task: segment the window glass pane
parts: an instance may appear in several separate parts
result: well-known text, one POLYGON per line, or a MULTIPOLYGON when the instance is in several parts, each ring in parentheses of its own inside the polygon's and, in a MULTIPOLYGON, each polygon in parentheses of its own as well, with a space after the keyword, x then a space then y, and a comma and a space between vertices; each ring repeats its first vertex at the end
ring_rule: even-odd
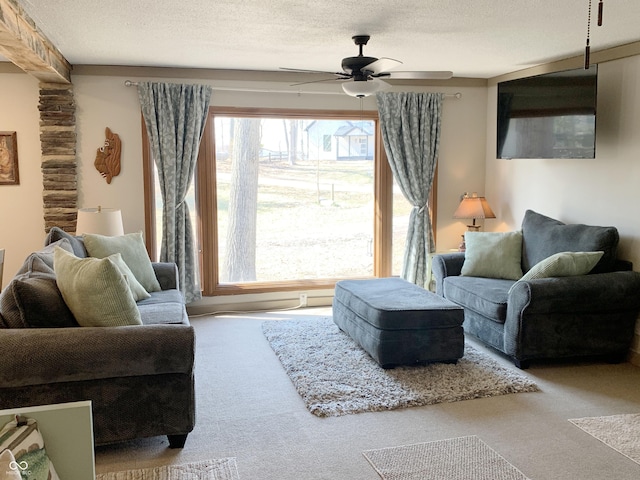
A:
POLYGON ((373 276, 374 153, 375 130, 373 121, 355 119, 343 120, 277 118, 252 118, 215 116, 216 173, 219 282, 225 283, 265 282, 367 276, 373 276))

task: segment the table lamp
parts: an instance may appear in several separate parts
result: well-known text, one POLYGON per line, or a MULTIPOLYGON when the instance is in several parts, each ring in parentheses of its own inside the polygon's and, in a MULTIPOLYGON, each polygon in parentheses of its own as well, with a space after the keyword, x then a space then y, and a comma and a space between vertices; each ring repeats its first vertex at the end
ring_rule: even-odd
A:
POLYGON ((117 236, 124 235, 123 223, 122 221, 121 210, 110 208, 103 208, 99 206, 96 208, 83 208, 78 210, 76 231, 76 235, 81 235, 85 233, 97 234, 107 236, 117 236))
MULTIPOLYGON (((469 218, 473 219, 472 225, 467 225, 469 231, 478 231, 481 225, 476 225, 476 219, 481 218, 496 218, 494 213, 488 203, 485 197, 479 197, 475 192, 470 196, 465 192, 457 209, 454 214, 454 218, 469 218)), ((463 233, 462 237, 462 241, 458 248, 459 251, 465 251, 466 247, 463 233)))

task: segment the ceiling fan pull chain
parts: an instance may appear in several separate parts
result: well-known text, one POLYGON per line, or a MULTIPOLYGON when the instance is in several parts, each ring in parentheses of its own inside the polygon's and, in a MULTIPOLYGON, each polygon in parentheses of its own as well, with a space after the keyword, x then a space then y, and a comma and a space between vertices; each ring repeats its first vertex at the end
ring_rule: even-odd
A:
POLYGON ((600 0, 598 6, 598 20, 597 24, 598 26, 602 26, 603 14, 603 0, 600 0))
POLYGON ((587 34, 584 61, 584 70, 588 70, 590 66, 590 26, 591 16, 592 0, 589 0, 588 5, 588 11, 587 34))

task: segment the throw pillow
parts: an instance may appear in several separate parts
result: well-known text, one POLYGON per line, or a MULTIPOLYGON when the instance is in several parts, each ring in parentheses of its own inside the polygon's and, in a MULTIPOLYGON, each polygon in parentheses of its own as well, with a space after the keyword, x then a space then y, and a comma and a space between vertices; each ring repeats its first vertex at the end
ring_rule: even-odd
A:
POLYGON ((83 237, 85 246, 89 255, 98 258, 104 258, 115 253, 121 253, 122 257, 124 261, 147 292, 153 292, 161 290, 143 241, 142 232, 135 233, 112 237, 94 234, 84 234, 83 237))
POLYGON ((617 248, 619 241, 619 235, 616 227, 594 226, 579 224, 566 224, 555 219, 540 214, 531 210, 526 210, 522 223, 523 241, 523 254, 522 265, 526 272, 536 264, 554 254, 567 251, 590 252, 601 251, 605 253, 594 268, 593 272, 598 273, 614 271, 617 257, 617 248))
POLYGON ((72 248, 68 240, 63 239, 29 255, 16 275, 2 292, 0 299, 0 312, 6 325, 10 328, 45 327, 67 327, 78 326, 71 312, 65 303, 58 289, 53 268, 53 258, 55 245, 71 252, 72 248))
POLYGON ((21 416, 16 416, 15 420, 13 420, 4 425, 0 433, 0 450, 10 449, 18 468, 22 471, 22 478, 27 478, 30 480, 60 480, 52 463, 47 454, 42 436, 34 419, 21 416))
POLYGON ((462 276, 469 276, 517 280, 522 277, 521 261, 522 245, 522 235, 520 231, 513 232, 465 232, 465 238, 466 248, 464 261, 461 272, 462 276))
POLYGON ((81 326, 110 326, 141 325, 141 317, 128 283, 125 277, 110 258, 99 259, 90 257, 82 259, 78 258, 58 247, 55 252, 54 265, 58 287, 66 303, 76 319, 81 326))
POLYGON ((0 301, 3 316, 8 325, 14 328, 20 327, 49 328, 77 327, 78 324, 65 302, 58 288, 54 274, 40 274, 28 276, 23 274, 16 276, 6 288, 0 301))
POLYGON ((107 258, 111 259, 125 277, 127 281, 135 301, 143 300, 152 297, 138 281, 122 258, 120 253, 115 254, 111 255, 107 258))
POLYGON ((59 246, 69 252, 73 253, 73 249, 71 244, 68 239, 64 238, 48 245, 37 251, 33 252, 27 257, 18 271, 17 275, 25 273, 33 274, 34 273, 49 273, 53 274, 53 260, 55 247, 59 246))
POLYGON ((80 258, 84 258, 87 256, 87 252, 85 248, 84 243, 81 237, 75 236, 68 233, 58 227, 52 227, 47 235, 45 239, 45 245, 49 245, 54 243, 62 239, 67 239, 70 243, 72 247, 73 252, 76 256, 80 258))
POLYGON ((520 280, 522 281, 540 278, 584 275, 589 273, 603 256, 604 252, 599 251, 597 252, 562 252, 552 255, 533 266, 520 280))

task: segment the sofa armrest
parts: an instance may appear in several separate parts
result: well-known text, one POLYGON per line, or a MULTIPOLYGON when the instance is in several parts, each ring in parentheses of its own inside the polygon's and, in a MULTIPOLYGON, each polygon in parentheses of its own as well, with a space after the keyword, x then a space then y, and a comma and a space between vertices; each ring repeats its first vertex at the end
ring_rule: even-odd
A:
POLYGON ((640 273, 632 271, 613 272, 565 277, 556 277, 517 282, 512 287, 509 294, 505 328, 505 347, 506 353, 513 355, 518 339, 523 337, 525 328, 536 328, 536 325, 527 325, 526 317, 538 316, 547 319, 553 318, 558 315, 565 317, 565 324, 559 328, 566 328, 569 319, 591 318, 601 316, 603 322, 611 322, 612 315, 618 318, 632 318, 632 325, 640 310, 640 273))
POLYGON ((436 285, 436 294, 443 296, 443 280, 448 276, 459 276, 464 262, 465 256, 465 252, 453 252, 455 253, 450 253, 434 255, 431 260, 432 273, 435 279, 436 285))
POLYGON ((193 326, 177 324, 157 324, 137 326, 0 329, 0 343, 3 347, 3 360, 0 366, 0 385, 4 388, 99 379, 176 373, 181 374, 192 374, 194 365, 195 337, 193 326))
POLYGON ((178 269, 176 263, 164 262, 152 262, 153 268, 162 290, 179 289, 179 282, 178 269))

